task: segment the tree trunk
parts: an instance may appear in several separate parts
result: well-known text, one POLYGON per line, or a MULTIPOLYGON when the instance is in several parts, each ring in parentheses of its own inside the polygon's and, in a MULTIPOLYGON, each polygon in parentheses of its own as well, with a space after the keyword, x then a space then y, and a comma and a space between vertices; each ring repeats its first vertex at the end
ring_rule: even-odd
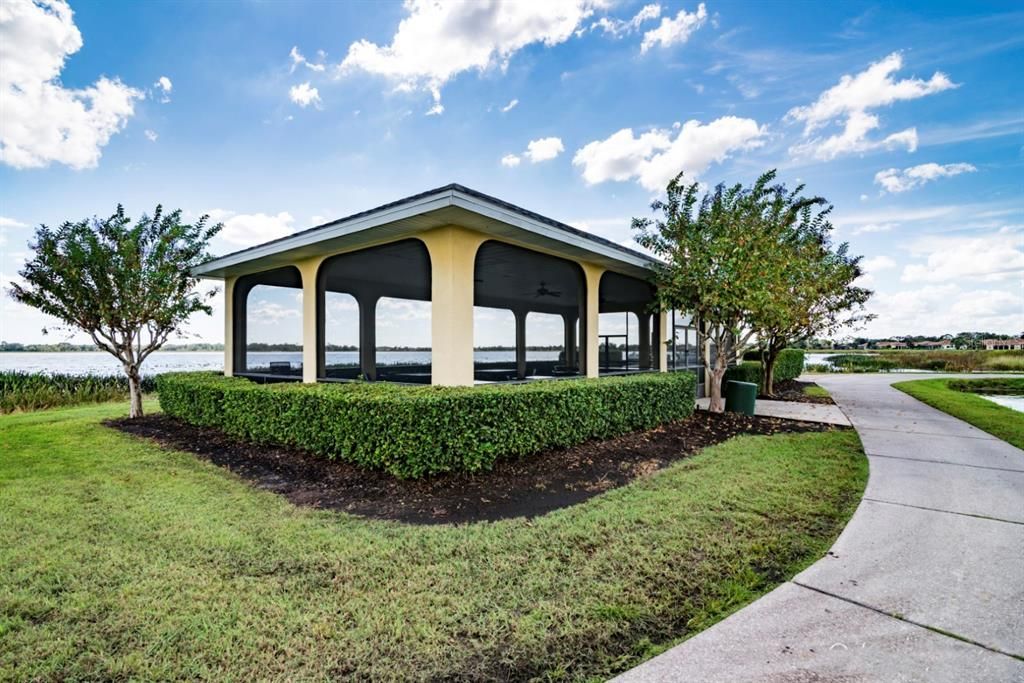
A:
POLYGON ((711 372, 709 392, 710 401, 709 408, 710 412, 720 413, 724 412, 724 403, 722 399, 722 386, 725 373, 727 368, 724 354, 719 354, 716 360, 715 365, 711 372))
POLYGON ((777 358, 777 352, 770 351, 765 357, 763 363, 763 372, 764 394, 769 397, 774 397, 774 369, 777 358))
POLYGON ((130 401, 129 418, 132 419, 144 416, 143 415, 142 392, 139 372, 135 367, 127 371, 130 397, 130 401))

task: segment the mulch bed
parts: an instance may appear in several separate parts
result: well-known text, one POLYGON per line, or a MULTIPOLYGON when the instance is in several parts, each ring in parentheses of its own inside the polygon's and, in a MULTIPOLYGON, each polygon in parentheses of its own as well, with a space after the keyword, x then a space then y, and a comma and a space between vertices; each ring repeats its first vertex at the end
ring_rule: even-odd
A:
POLYGON ((765 435, 786 432, 812 432, 836 429, 827 425, 780 419, 698 411, 688 419, 651 430, 606 440, 595 440, 566 449, 552 449, 526 458, 499 462, 492 471, 478 474, 450 474, 418 480, 400 480, 386 473, 365 469, 293 449, 256 445, 230 437, 216 429, 197 427, 160 414, 134 419, 107 420, 106 425, 134 435, 149 438, 166 447, 192 453, 229 470, 258 487, 285 496, 295 505, 340 510, 360 516, 419 524, 464 523, 524 516, 533 517, 578 503, 656 471, 705 448, 740 434, 765 435))
POLYGON ((777 400, 830 405, 834 404, 833 398, 826 396, 809 396, 803 393, 805 387, 814 386, 818 386, 813 382, 805 382, 794 380, 783 380, 775 383, 775 395, 771 397, 762 395, 757 398, 768 400, 777 400))

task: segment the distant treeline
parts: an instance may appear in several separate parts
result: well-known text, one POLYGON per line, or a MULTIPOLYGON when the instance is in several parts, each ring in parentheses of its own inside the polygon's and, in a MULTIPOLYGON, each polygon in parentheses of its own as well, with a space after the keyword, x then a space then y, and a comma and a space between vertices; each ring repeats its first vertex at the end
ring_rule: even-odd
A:
MULTIPOLYGON (((0 342, 0 352, 77 352, 98 351, 95 346, 88 344, 72 344, 68 343, 48 344, 27 344, 0 342)), ((302 352, 301 344, 280 343, 251 343, 246 346, 248 351, 259 352, 302 352)), ((223 344, 201 343, 169 344, 161 348, 162 351, 190 352, 195 351, 223 351, 223 344)), ((399 346, 377 346, 376 351, 401 352, 429 352, 431 347, 399 346)), ((324 349, 329 352, 355 352, 359 350, 355 345, 337 345, 327 344, 324 349)), ((545 346, 527 345, 528 351, 560 351, 562 347, 558 345, 545 346)), ((474 348, 478 351, 514 351, 514 346, 485 346, 474 348)))

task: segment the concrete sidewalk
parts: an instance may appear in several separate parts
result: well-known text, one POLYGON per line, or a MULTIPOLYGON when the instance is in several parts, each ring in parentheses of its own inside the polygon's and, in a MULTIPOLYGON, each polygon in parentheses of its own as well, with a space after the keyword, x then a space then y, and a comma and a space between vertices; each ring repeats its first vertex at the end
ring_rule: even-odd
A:
MULTIPOLYGON (((775 400, 758 399, 755 404, 755 416, 782 418, 845 426, 850 426, 851 422, 838 406, 834 405, 775 400)), ((702 398, 697 400, 697 409, 708 410, 710 402, 710 398, 702 398)))
POLYGON ((859 433, 870 461, 870 476, 864 500, 828 555, 787 583, 713 627, 616 679, 622 681, 973 681, 1024 682, 1024 452, 889 387, 892 382, 939 375, 816 375, 815 381, 828 389, 859 433))

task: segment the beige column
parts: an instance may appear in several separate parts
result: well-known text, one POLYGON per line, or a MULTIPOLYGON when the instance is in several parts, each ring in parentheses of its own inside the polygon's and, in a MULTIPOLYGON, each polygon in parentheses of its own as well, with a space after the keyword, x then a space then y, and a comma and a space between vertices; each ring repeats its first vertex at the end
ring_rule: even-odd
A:
POLYGON ((225 300, 224 317, 224 377, 233 377, 234 369, 234 289, 237 276, 229 276, 225 278, 224 291, 225 300))
POLYGON ((295 263, 301 275, 302 291, 302 344, 303 348, 302 375, 304 383, 317 383, 319 355, 319 333, 321 321, 321 315, 319 298, 317 290, 317 272, 325 256, 317 256, 295 263))
POLYGON ((427 247, 431 261, 431 282, 432 384, 454 386, 473 384, 473 327, 474 269, 477 250, 487 238, 479 233, 457 226, 445 226, 417 235, 427 247))
POLYGON ((668 311, 662 310, 656 314, 658 317, 658 329, 656 368, 663 373, 668 371, 668 341, 674 334, 674 330, 668 330, 668 311))
POLYGON ((602 267, 583 262, 580 264, 583 270, 586 287, 585 295, 586 299, 585 314, 585 320, 581 319, 581 336, 580 345, 585 363, 585 376, 590 377, 599 377, 599 339, 598 335, 599 315, 599 294, 601 277, 605 271, 602 267))

